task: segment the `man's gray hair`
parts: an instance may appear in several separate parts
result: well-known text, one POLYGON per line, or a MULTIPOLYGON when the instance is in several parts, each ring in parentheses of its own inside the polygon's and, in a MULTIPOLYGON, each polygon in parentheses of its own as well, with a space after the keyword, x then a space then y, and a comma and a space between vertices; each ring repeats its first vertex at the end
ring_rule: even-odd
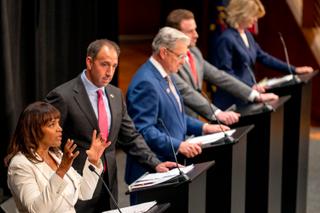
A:
POLYGON ((160 29, 158 33, 153 40, 152 45, 153 54, 159 52, 160 47, 164 47, 169 49, 173 49, 175 46, 177 41, 179 40, 185 42, 189 47, 190 42, 190 38, 182 32, 176 29, 169 27, 164 27, 160 29))

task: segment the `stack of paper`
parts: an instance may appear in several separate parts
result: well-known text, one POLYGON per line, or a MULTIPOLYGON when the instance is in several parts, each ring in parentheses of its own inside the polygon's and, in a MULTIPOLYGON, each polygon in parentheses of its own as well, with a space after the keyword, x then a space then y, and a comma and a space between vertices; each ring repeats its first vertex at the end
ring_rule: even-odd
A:
POLYGON ((266 87, 271 88, 277 85, 279 85, 283 83, 288 82, 294 79, 295 77, 294 75, 290 74, 279 78, 265 79, 259 82, 258 84, 261 86, 262 86, 266 87))
MULTIPOLYGON (((218 132, 219 133, 215 133, 202 136, 199 136, 188 140, 189 143, 200 143, 202 145, 209 143, 212 143, 216 142, 224 137, 226 137, 225 136, 224 132, 218 132)), ((236 130, 235 129, 226 131, 225 132, 228 136, 231 136, 236 130)))
MULTIPOLYGON (((129 190, 130 191, 134 190, 132 189, 147 187, 152 186, 157 184, 162 183, 180 175, 180 171, 176 168, 173 169, 167 172, 161 173, 147 173, 142 176, 139 178, 134 182, 128 186, 129 190)), ((194 165, 190 165, 185 167, 179 168, 184 174, 186 174, 193 169, 194 165)))

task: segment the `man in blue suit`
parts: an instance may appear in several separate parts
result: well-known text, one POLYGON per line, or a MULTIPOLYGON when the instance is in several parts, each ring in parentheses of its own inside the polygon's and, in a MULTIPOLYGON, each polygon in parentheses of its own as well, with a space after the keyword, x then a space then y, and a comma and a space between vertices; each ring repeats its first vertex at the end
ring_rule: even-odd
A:
MULTIPOLYGON (((206 124, 185 114, 183 101, 180 95, 170 74, 176 73, 185 61, 186 56, 190 40, 185 34, 173 28, 167 27, 163 27, 159 32, 154 39, 152 44, 153 52, 152 56, 140 67, 130 83, 127 93, 127 99, 128 113, 133 120, 138 131, 144 136, 145 140, 151 149, 157 156, 161 160, 174 160, 174 155, 171 145, 173 145, 176 153, 180 153, 186 157, 193 157, 201 153, 201 148, 200 144, 191 144, 186 139, 186 135, 199 135, 216 132, 230 129, 222 124, 221 128, 217 125, 206 124)), ((127 159, 126 176, 126 180, 129 184, 143 174, 145 170, 137 161, 128 156, 127 159)))

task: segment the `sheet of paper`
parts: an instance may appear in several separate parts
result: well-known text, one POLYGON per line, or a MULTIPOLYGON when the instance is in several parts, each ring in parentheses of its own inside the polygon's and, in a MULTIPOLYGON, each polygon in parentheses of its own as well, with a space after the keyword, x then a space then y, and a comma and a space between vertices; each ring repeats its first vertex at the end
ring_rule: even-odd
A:
MULTIPOLYGON (((150 209, 158 203, 155 201, 150 201, 152 202, 148 202, 136 205, 123 208, 121 208, 122 213, 140 213, 148 211, 150 209)), ((104 211, 103 213, 117 213, 120 211, 116 210, 112 210, 108 211, 104 211)))
MULTIPOLYGON (((219 133, 215 133, 202 136, 195 137, 191 139, 188 140, 189 143, 201 143, 203 145, 209 143, 213 143, 221 139, 225 136, 223 132, 217 132, 219 133)), ((229 136, 230 136, 237 130, 233 129, 231 130, 225 131, 225 133, 229 136)))

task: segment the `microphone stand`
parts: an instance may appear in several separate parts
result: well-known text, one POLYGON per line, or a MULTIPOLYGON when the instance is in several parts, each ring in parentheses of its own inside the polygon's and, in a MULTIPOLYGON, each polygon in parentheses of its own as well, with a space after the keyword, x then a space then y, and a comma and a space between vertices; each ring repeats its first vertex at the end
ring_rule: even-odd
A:
POLYGON ((283 37, 281 33, 279 32, 278 32, 283 48, 285 55, 287 65, 289 73, 292 75, 292 79, 294 83, 298 83, 300 82, 300 78, 299 80, 298 76, 294 75, 294 74, 293 70, 292 70, 290 65, 288 53, 286 45, 283 37))
POLYGON ((112 194, 107 185, 103 179, 96 171, 93 165, 89 165, 88 168, 97 175, 102 182, 108 193, 115 206, 116 206, 119 212, 119 213, 123 213, 122 212, 119 207, 115 199, 112 194))
POLYGON ((180 176, 179 181, 180 179, 181 177, 181 180, 185 181, 189 181, 190 179, 184 172, 183 173, 179 167, 178 162, 174 148, 171 136, 166 126, 162 120, 162 119, 158 118, 160 119, 158 119, 161 124, 163 127, 165 131, 169 138, 170 144, 172 151, 176 164, 176 166, 179 172, 179 178, 180 176))
POLYGON ((231 136, 230 136, 223 130, 222 125, 220 121, 214 113, 213 108, 212 110, 211 102, 208 97, 204 92, 201 92, 203 96, 204 96, 210 107, 210 108, 212 115, 217 122, 218 125, 220 129, 223 133, 224 135, 224 139, 225 143, 234 143, 235 141, 235 139, 231 136))
MULTIPOLYGON (((246 63, 245 62, 245 67, 246 65, 247 69, 252 77, 253 81, 256 86, 257 82, 255 78, 254 74, 250 66, 246 63)), ((267 103, 263 102, 264 110, 268 111, 273 110, 272 106, 268 105, 267 103)))

